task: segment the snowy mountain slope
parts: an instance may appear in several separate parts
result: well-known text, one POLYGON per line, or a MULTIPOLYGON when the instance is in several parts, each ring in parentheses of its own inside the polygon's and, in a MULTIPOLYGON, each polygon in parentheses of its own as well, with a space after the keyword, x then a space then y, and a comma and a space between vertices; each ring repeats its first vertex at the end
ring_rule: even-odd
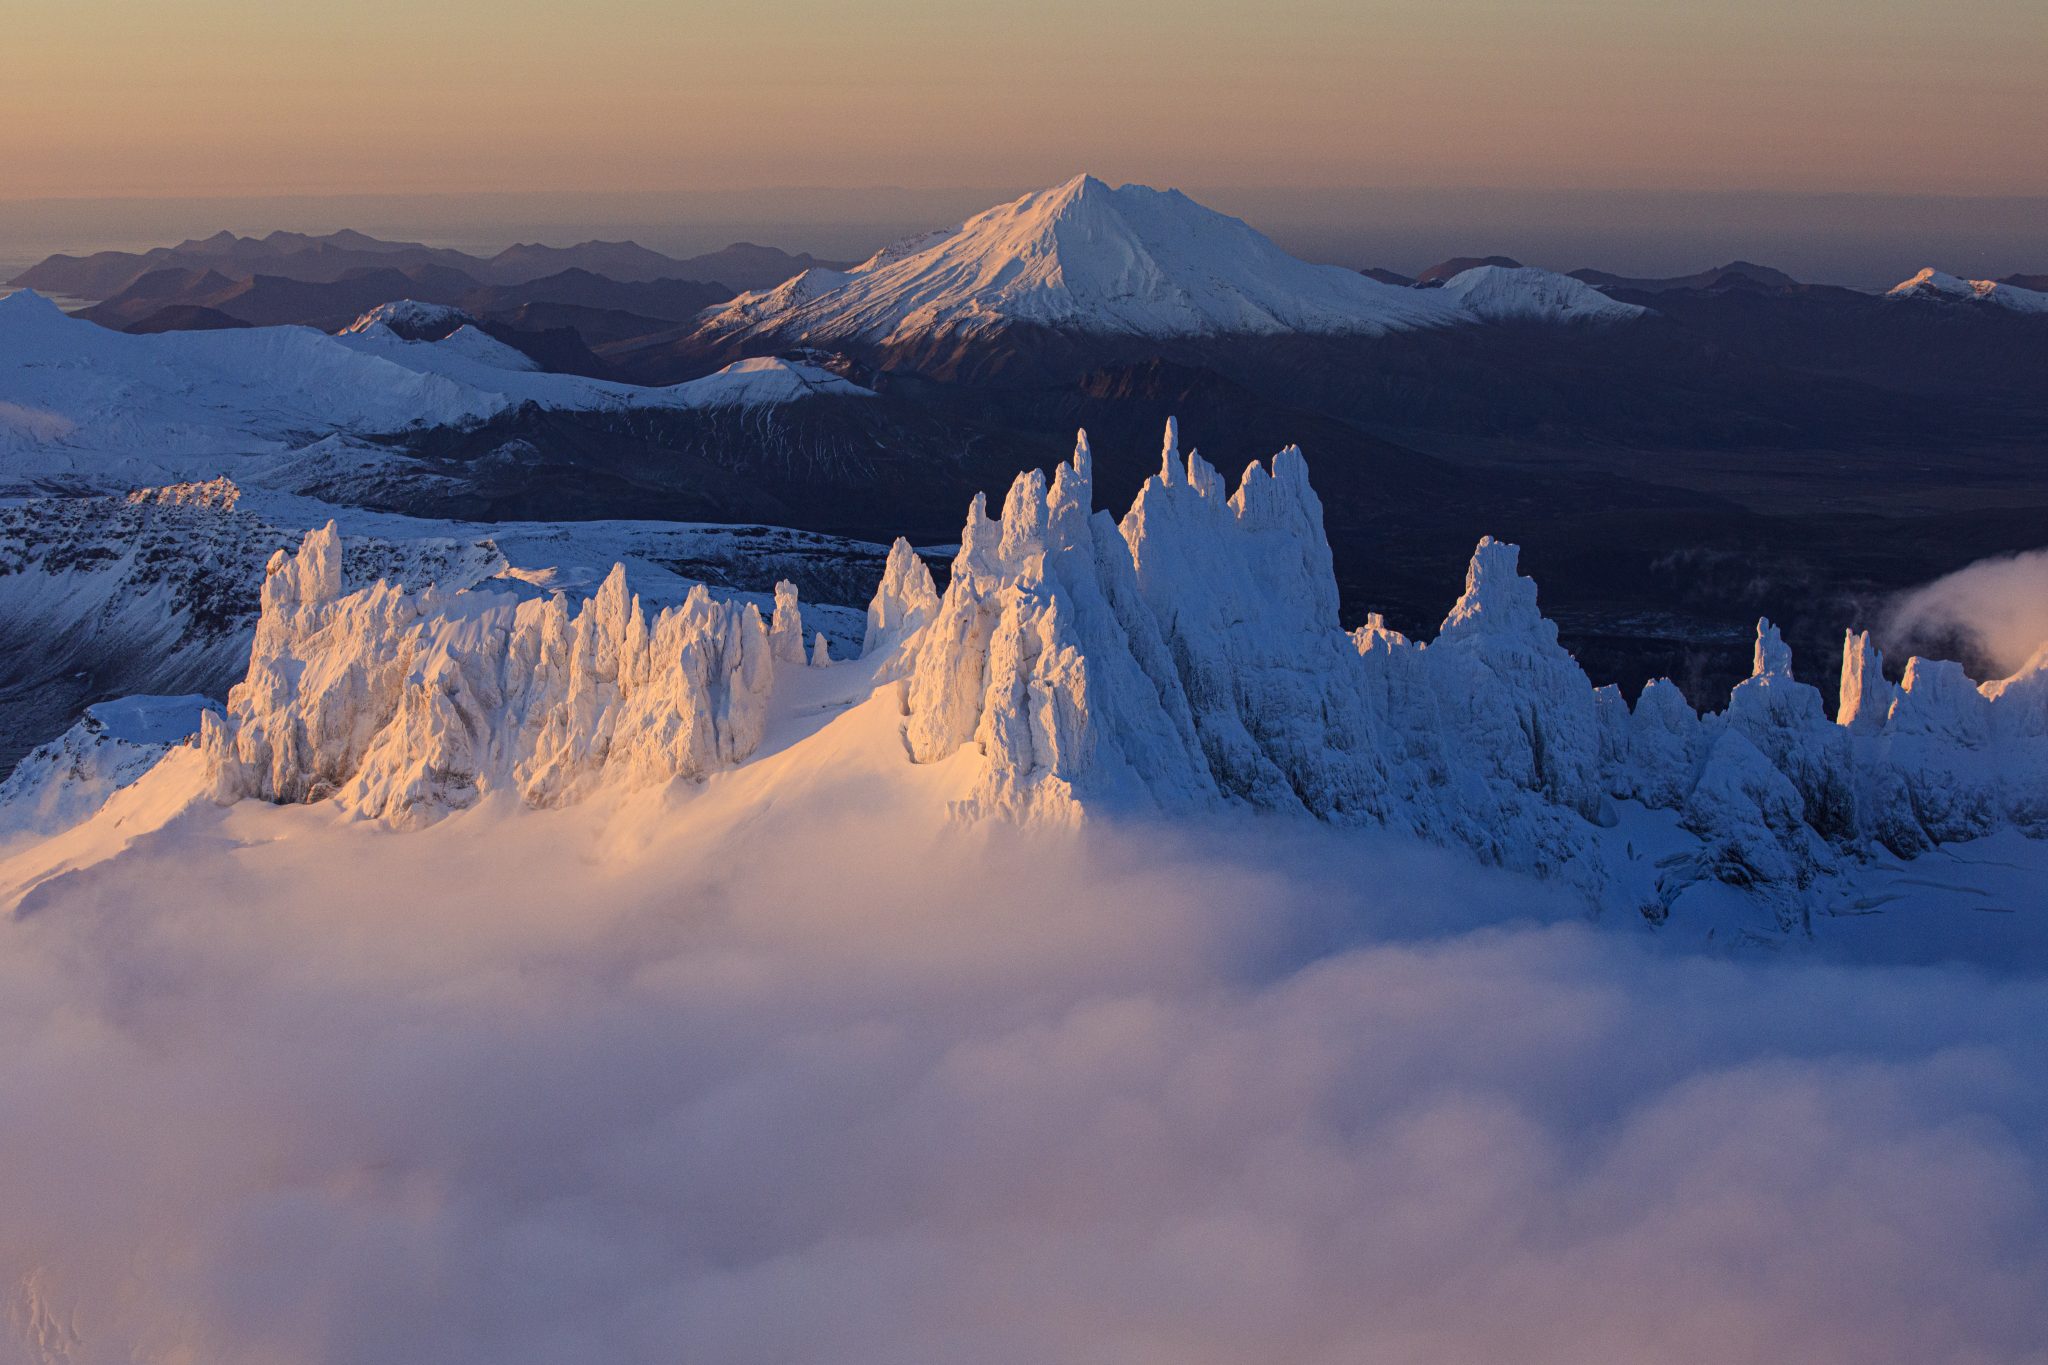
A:
MULTIPOLYGON (((1697 715, 1669 683, 1653 683, 1631 709, 1613 688, 1595 689, 1557 639, 1511 546, 1483 540, 1436 640, 1413 643, 1376 625, 1341 633, 1320 508, 1298 451, 1249 467, 1234 494, 1200 456, 1182 456, 1170 426, 1160 467, 1121 522, 1090 510, 1092 469, 1085 438, 1055 476, 1020 475, 996 519, 971 508, 946 591, 899 545, 870 607, 864 655, 830 669, 840 708, 881 708, 897 763, 941 766, 951 817, 1062 825, 1261 810, 1338 826, 1384 827, 1573 885, 1600 911, 1771 940, 1885 901, 1872 887, 1903 863, 1980 838, 2048 833, 2048 651, 2009 680, 1975 688, 1953 664, 1910 660, 1902 684, 1888 683, 1865 636, 1844 639, 1839 719, 1831 722, 1769 622, 1759 622, 1754 672, 1720 714, 1697 715)), ((332 529, 272 561, 248 676, 203 737, 207 788, 221 798, 339 799, 344 809, 412 827, 506 791, 538 805, 739 768, 775 737, 787 679, 808 673, 795 591, 779 591, 771 613, 692 594, 680 608, 650 618, 618 570, 583 607, 495 589, 448 592, 350 586, 332 529)))
POLYGON ((1439 287, 1441 293, 1458 301, 1469 311, 1489 321, 1570 322, 1621 322, 1645 316, 1649 309, 1609 298, 1590 284, 1566 275, 1535 267, 1483 265, 1456 274, 1439 287))
POLYGON ((301 437, 335 431, 386 431, 474 420, 502 407, 503 396, 472 391, 441 376, 365 353, 308 328, 277 328, 129 336, 66 316, 41 296, 25 291, 0 300, 0 458, 9 480, 61 470, 91 476, 98 456, 116 463, 184 472, 195 459, 206 463, 191 471, 211 477, 221 456, 281 450, 301 437))
POLYGON ((104 489, 217 475, 230 457, 280 455, 331 435, 370 435, 472 423, 527 403, 557 409, 690 409, 785 402, 816 395, 866 397, 868 391, 824 370, 770 358, 690 382, 652 389, 562 374, 539 373, 525 356, 468 327, 439 342, 408 341, 374 320, 340 337, 294 326, 138 336, 116 333, 67 316, 37 294, 25 292, 0 299, 0 479, 15 486, 62 479, 104 489))
POLYGON ((2021 313, 2048 314, 2048 293, 1997 281, 1964 279, 1928 267, 1887 291, 1887 298, 1956 303, 1982 303, 2021 313))
POLYGON ((1117 189, 1086 175, 977 214, 957 227, 886 249, 850 272, 809 272, 765 294, 747 294, 706 313, 702 331, 712 338, 756 334, 815 341, 854 339, 880 344, 941 332, 969 335, 1016 323, 1091 333, 1170 336, 1299 332, 1371 334, 1471 320, 1450 301, 1381 284, 1346 269, 1298 261, 1242 221, 1209 210, 1177 192, 1130 184, 1117 189))
POLYGON ((46 837, 63 832, 90 817, 117 792, 145 775, 173 747, 197 735, 201 712, 219 704, 204 696, 192 694, 172 697, 133 696, 89 706, 84 717, 61 737, 35 749, 0 784, 0 848, 26 837, 46 837))

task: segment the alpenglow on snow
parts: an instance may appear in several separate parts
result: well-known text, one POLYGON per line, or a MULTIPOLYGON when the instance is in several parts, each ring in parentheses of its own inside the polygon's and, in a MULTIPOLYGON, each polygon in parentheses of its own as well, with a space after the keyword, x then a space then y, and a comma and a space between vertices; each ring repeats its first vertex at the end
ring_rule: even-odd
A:
POLYGON ((792 343, 858 342, 882 346, 933 336, 970 336, 1020 325, 1068 332, 1160 338, 1294 333, 1380 335, 1386 332, 1503 320, 1618 321, 1642 315, 1643 309, 1608 299, 1574 279, 1533 268, 1474 277, 1441 290, 1418 290, 1382 283, 1353 270, 1299 260, 1239 219, 1211 210, 1177 191, 1107 183, 1084 175, 886 249, 850 271, 811 270, 769 290, 742 295, 703 314, 699 334, 713 342, 776 338, 792 343))

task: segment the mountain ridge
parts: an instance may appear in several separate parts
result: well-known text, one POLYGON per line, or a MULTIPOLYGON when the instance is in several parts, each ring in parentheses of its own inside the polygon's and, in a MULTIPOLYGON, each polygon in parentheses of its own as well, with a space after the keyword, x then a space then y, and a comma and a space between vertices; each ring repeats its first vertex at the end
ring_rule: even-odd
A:
POLYGON ((517 244, 486 258, 451 248, 378 239, 350 229, 322 235, 275 231, 258 238, 228 231, 142 252, 102 251, 81 257, 56 253, 9 280, 12 285, 96 301, 112 298, 150 272, 170 267, 207 267, 236 278, 278 273, 309 283, 334 283, 352 270, 437 266, 458 270, 483 285, 518 285, 577 266, 630 283, 663 278, 685 279, 737 289, 765 288, 807 269, 846 265, 743 241, 694 257, 675 258, 631 242, 586 241, 569 247, 517 244))

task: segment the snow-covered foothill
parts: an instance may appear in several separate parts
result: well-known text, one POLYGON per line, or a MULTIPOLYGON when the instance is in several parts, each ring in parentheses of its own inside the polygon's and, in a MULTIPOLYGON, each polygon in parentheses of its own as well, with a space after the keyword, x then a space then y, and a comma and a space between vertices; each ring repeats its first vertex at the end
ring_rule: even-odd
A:
POLYGON ((27 484, 48 477, 105 488, 218 476, 225 457, 277 457, 318 448, 322 441, 476 423, 525 404, 560 410, 703 410, 787 403, 815 396, 868 397, 872 392, 821 367, 774 358, 748 359, 696 380, 656 389, 539 370, 530 358, 467 324, 436 340, 408 340, 374 310, 340 336, 295 326, 129 335, 71 317, 31 290, 0 298, 0 454, 7 455, 8 478, 27 484))
POLYGON ((712 374, 673 387, 678 391, 678 406, 700 408, 771 406, 814 396, 863 398, 875 396, 872 391, 840 375, 812 364, 772 357, 755 357, 733 362, 712 374))
POLYGON ((1644 317, 1650 310, 1609 297, 1591 285, 1567 275, 1536 267, 1511 267, 1487 265, 1466 270, 1443 282, 1439 291, 1484 320, 1504 322, 1620 322, 1644 317))

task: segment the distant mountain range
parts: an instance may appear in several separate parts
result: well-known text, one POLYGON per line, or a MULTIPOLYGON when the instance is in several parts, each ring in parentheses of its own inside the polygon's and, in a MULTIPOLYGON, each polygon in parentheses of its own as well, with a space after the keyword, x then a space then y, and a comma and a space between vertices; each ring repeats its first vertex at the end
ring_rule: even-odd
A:
POLYGON ((68 338, 89 361, 60 376, 48 362, 50 336, 30 337, 0 369, 0 439, 35 456, 23 488, 118 488, 119 460, 164 459, 219 444, 214 413, 189 410, 194 392, 239 393, 244 371, 263 359, 270 389, 301 382, 335 401, 248 405, 286 449, 260 476, 277 488, 419 516, 743 519, 859 536, 952 536, 963 498, 989 492, 1083 426, 1102 438, 1099 487, 1126 499, 1149 471, 1134 453, 1176 411, 1234 455, 1299 439, 1315 459, 1344 591, 1401 626, 1441 617, 1437 593, 1482 530, 1522 540, 1562 604, 1568 639, 1596 671, 1726 684, 1758 611, 1782 614, 1799 649, 1835 646, 1853 593, 1889 591, 1985 555, 2038 546, 2048 498, 2035 458, 2048 423, 2048 319, 2027 309, 2027 278, 1977 283, 1929 273, 1892 297, 1808 283, 1748 261, 1672 278, 1545 270, 1502 257, 1454 257, 1415 277, 1302 262, 1242 222, 1176 193, 1080 178, 893 244, 852 267, 750 248, 727 259, 795 271, 743 291, 678 273, 622 280, 655 266, 637 248, 521 249, 499 268, 456 253, 351 235, 214 239, 121 258, 122 281, 85 316, 126 332, 194 332, 291 321, 335 331, 373 315, 346 339, 280 331, 244 338, 121 338, 81 322, 68 338), (721 384, 783 384, 787 402, 715 406, 557 380, 576 375, 647 385, 690 382, 739 362, 721 384), (206 384, 166 383, 169 356, 211 367, 206 384), (1640 616, 1645 583, 1686 612, 1640 616), (369 402, 381 392, 421 422, 398 427, 369 402), (851 403, 816 374, 836 375, 874 394, 851 403), (1816 465, 1855 476, 1801 481, 1816 465), (1796 504, 1825 482, 1828 502, 1796 504))
POLYGON ((734 294, 726 286, 681 278, 626 283, 575 267, 519 284, 485 285, 463 272, 443 265, 418 264, 406 266, 354 267, 332 281, 311 281, 265 273, 238 279, 210 267, 172 266, 147 272, 110 297, 82 311, 82 316, 118 330, 157 331, 170 329, 179 317, 204 319, 211 325, 309 325, 332 331, 379 304, 407 299, 459 307, 480 317, 510 318, 527 310, 536 311, 528 326, 575 326, 591 340, 617 340, 666 330, 734 294))
POLYGON ((805 270, 847 265, 743 242, 697 257, 673 258, 631 242, 588 241, 566 248, 521 243, 487 258, 413 242, 386 241, 347 229, 319 236, 279 231, 257 238, 226 232, 140 253, 109 251, 83 256, 53 255, 9 281, 14 285, 96 301, 118 296, 148 274, 170 268, 215 272, 233 280, 266 275, 313 283, 333 283, 365 270, 435 267, 462 274, 474 285, 519 285, 575 268, 625 283, 671 279, 723 285, 733 291, 767 288, 805 270))
POLYGON ((1775 290, 1796 287, 1800 282, 1780 270, 1744 261, 1737 261, 1718 267, 1684 276, 1660 278, 1625 277, 1589 268, 1570 272, 1573 277, 1605 290, 1627 290, 1645 293, 1662 293, 1676 291, 1699 291, 1734 288, 1767 289, 1775 290))

